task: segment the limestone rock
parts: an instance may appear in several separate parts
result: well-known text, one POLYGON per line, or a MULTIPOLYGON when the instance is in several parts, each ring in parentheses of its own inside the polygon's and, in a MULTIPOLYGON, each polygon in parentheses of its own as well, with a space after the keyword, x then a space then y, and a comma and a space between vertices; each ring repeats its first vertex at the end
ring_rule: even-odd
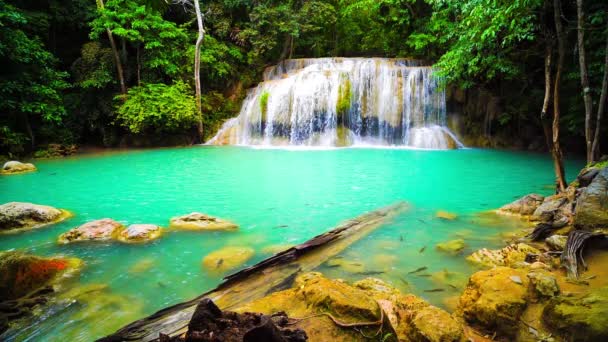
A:
POLYGON ((555 277, 548 272, 539 271, 535 271, 527 274, 527 275, 538 298, 550 298, 555 296, 560 293, 560 289, 558 285, 555 277))
POLYGON ((230 221, 214 217, 205 214, 194 212, 187 215, 173 218, 170 221, 170 227, 176 229, 209 231, 220 230, 234 230, 238 229, 238 225, 230 221))
POLYGON ((537 194, 529 194, 513 202, 503 206, 497 211, 500 213, 506 213, 515 214, 519 215, 526 216, 532 215, 535 211, 542 203, 544 199, 544 196, 537 194))
POLYGON ((455 239, 457 240, 453 240, 442 243, 437 244, 436 247, 437 250, 446 253, 454 255, 459 253, 463 251, 466 246, 465 241, 462 239, 455 239))
POLYGON ((62 210, 47 206, 21 202, 10 202, 0 206, 0 231, 29 229, 36 228, 59 222, 71 216, 67 211, 62 210))
POLYGON ((448 212, 447 211, 443 211, 439 210, 441 211, 437 211, 435 216, 440 219, 447 220, 454 220, 458 217, 457 214, 448 212))
POLYGON ((503 249, 495 250, 482 249, 475 252, 466 258, 466 260, 476 265, 484 267, 504 266, 517 267, 525 264, 527 254, 540 254, 540 251, 535 248, 523 243, 519 243, 504 247, 503 249))
POLYGON ((419 311, 412 319, 412 334, 408 337, 413 341, 434 341, 438 342, 451 341, 458 341, 462 340, 463 330, 462 326, 445 311, 433 306, 429 305, 419 311))
POLYGON ((560 218, 565 215, 559 211, 563 206, 567 204, 568 200, 565 196, 561 195, 552 195, 544 198, 543 202, 534 212, 531 217, 532 220, 544 222, 551 222, 560 218))
POLYGON ((78 227, 74 228, 59 236, 59 242, 64 244, 72 242, 83 241, 105 241, 113 239, 116 239, 124 228, 122 224, 106 217, 105 219, 88 222, 78 227))
POLYGON ((213 252, 204 257, 202 263, 205 268, 214 272, 223 272, 234 269, 240 266, 250 259, 255 253, 253 249, 248 247, 229 246, 213 252))
POLYGON ((567 239, 569 237, 562 235, 553 235, 545 239, 545 242, 552 250, 557 251, 563 251, 566 245, 567 239))
POLYGON ((125 242, 131 243, 136 242, 144 242, 154 240, 158 238, 162 235, 162 228, 159 226, 151 224, 132 224, 125 229, 121 231, 118 236, 118 240, 125 242))
POLYGON ((488 331, 495 331, 505 336, 512 336, 517 330, 519 320, 527 305, 529 294, 528 289, 529 281, 524 271, 505 267, 497 267, 492 269, 478 272, 472 275, 466 288, 460 299, 460 308, 465 320, 488 331), (512 281, 510 277, 519 277, 521 284, 512 281))
POLYGON ((577 199, 576 206, 576 210, 574 220, 574 224, 578 229, 592 230, 599 228, 604 228, 608 227, 608 167, 603 167, 593 179, 590 185, 585 188, 577 199))
POLYGON ((35 171, 37 170, 35 166, 33 164, 29 163, 22 163, 18 161, 9 161, 4 164, 2 169, 0 173, 3 174, 16 174, 30 172, 35 171))
POLYGON ((572 297, 558 296, 549 301, 543 312, 543 321, 551 328, 562 336, 564 340, 573 341, 604 341, 608 340, 608 287, 598 288, 587 294, 572 297))

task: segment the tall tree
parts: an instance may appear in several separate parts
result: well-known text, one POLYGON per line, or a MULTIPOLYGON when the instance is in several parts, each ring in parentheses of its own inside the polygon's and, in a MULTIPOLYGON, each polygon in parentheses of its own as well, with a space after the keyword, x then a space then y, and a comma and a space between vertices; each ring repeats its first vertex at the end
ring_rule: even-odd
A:
POLYGON ((562 19, 561 0, 553 0, 555 27, 558 51, 558 57, 555 74, 553 93, 553 108, 552 139, 552 153, 556 177, 557 187, 560 192, 565 191, 566 187, 565 174, 563 160, 563 156, 560 144, 560 96, 561 80, 563 69, 565 54, 565 42, 564 31, 562 23, 562 19))
POLYGON ((586 58, 585 43, 585 23, 584 0, 577 0, 577 38, 579 57, 580 74, 585 110, 585 129, 586 151, 587 162, 589 163, 593 161, 592 140, 593 140, 592 131, 592 118, 593 106, 591 94, 591 90, 589 82, 588 69, 586 58))
POLYGON ((606 40, 605 53, 604 72, 603 77, 602 86, 596 119, 595 132, 593 141, 592 146, 592 155, 594 159, 599 157, 600 151, 600 134, 602 117, 604 112, 606 103, 608 99, 608 27, 607 29, 606 40))
MULTIPOLYGON (((106 30, 113 54, 119 80, 121 92, 122 94, 126 94, 127 90, 124 75, 123 68, 120 56, 111 30, 108 27, 106 30)), ((103 0, 97 0, 97 6, 99 10, 104 10, 105 6, 103 0)))

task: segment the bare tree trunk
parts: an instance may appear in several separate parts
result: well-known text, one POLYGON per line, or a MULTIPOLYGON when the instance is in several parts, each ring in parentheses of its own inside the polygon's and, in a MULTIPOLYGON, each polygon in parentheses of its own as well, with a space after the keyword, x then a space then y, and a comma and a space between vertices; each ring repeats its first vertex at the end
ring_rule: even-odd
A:
POLYGON ((608 94, 608 34, 607 36, 605 52, 605 56, 604 75, 602 83, 602 88, 598 108, 596 122, 595 132, 593 141, 592 146, 592 155, 595 161, 599 158, 600 150, 600 138, 601 122, 607 100, 608 94))
POLYGON ((200 7, 199 0, 193 0, 197 19, 198 31, 198 35, 195 47, 195 61, 194 70, 195 90, 196 102, 198 118, 198 134, 199 142, 203 142, 203 136, 204 132, 203 128, 202 105, 202 95, 200 73, 200 52, 202 43, 203 43, 205 32, 203 24, 203 16, 201 12, 200 7))
MULTIPOLYGON (((123 70, 120 56, 114 39, 112 33, 110 29, 106 29, 107 33, 110 43, 111 47, 114 57, 118 76, 122 94, 126 94, 127 90, 124 78, 124 74, 123 70)), ((97 5, 98 9, 104 9, 104 5, 103 0, 97 0, 97 5)))
POLYGON ((554 0, 554 16, 556 31, 558 46, 558 59, 554 85, 553 100, 554 111, 552 128, 553 134, 553 147, 552 151, 558 191, 563 192, 566 188, 565 174, 564 170, 563 159, 559 138, 560 128, 559 129, 560 111, 560 85, 563 68, 565 52, 563 29, 561 21, 561 0, 554 0))
POLYGON ((290 34, 286 34, 283 44, 283 48, 281 54, 279 58, 279 61, 282 61, 288 58, 290 54, 292 38, 290 34))
POLYGON ((585 131, 586 149, 587 163, 593 162, 592 139, 592 131, 591 123, 592 119, 593 105, 590 90, 591 92, 589 81, 584 39, 585 34, 584 29, 584 22, 585 18, 584 15, 583 0, 577 0, 577 32, 579 56, 580 73, 581 79, 581 84, 583 91, 583 96, 585 108, 585 131))
POLYGON ((552 57, 553 51, 552 46, 552 42, 550 37, 546 37, 545 64, 544 75, 545 73, 545 90, 543 104, 541 112, 541 123, 543 127, 544 132, 546 141, 547 148, 552 154, 553 148, 551 127, 549 122, 548 113, 551 100, 552 79, 551 75, 552 69, 552 57))

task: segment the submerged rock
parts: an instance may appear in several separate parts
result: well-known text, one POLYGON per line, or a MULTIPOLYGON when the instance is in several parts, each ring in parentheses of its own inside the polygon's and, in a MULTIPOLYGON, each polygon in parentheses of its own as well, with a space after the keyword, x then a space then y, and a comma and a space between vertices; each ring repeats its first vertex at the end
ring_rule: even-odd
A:
POLYGON ((18 161, 9 161, 4 164, 2 169, 0 172, 0 174, 17 174, 36 171, 37 169, 33 164, 29 163, 22 163, 18 161))
POLYGON ((447 220, 455 220, 458 216, 457 214, 448 212, 447 211, 443 211, 439 210, 441 211, 437 211, 435 216, 440 219, 447 220))
POLYGON ((74 228, 59 236, 59 242, 64 244, 72 242, 83 241, 106 241, 117 238, 120 233, 124 228, 122 224, 111 219, 107 218, 88 222, 78 227, 74 228))
POLYGON ((513 202, 503 206, 497 211, 500 213, 506 213, 515 214, 519 215, 526 216, 532 215, 535 211, 542 203, 544 199, 544 196, 537 194, 529 194, 513 202))
POLYGON ((162 236, 162 228, 159 226, 151 224, 132 224, 125 229, 121 231, 118 236, 118 240, 125 242, 131 243, 140 242, 145 242, 157 239, 162 236))
POLYGON ((592 290, 589 294, 570 297, 562 296, 556 297, 549 301, 543 312, 543 321, 554 331, 561 335, 565 340, 572 341, 604 341, 608 340, 608 287, 604 287, 598 289, 592 290))
POLYGON ((264 254, 276 254, 284 251, 294 246, 295 245, 287 244, 281 244, 277 245, 272 245, 262 248, 261 252, 264 254))
POLYGON ((253 249, 248 247, 229 246, 213 252, 204 257, 202 261, 203 266, 210 271, 219 272, 223 272, 237 268, 253 257, 255 253, 253 249))
POLYGON ((466 246, 465 241, 462 239, 455 239, 457 240, 453 240, 442 243, 437 244, 436 247, 437 250, 446 253, 451 254, 453 255, 458 254, 463 251, 466 246))
POLYGON ((487 331, 495 331, 502 335, 509 337, 516 333, 520 318, 526 307, 529 297, 528 285, 529 281, 524 271, 505 267, 498 267, 489 270, 477 272, 471 276, 464 292, 460 298, 460 309, 466 321, 482 328, 487 331), (519 282, 512 280, 517 278, 519 282))
POLYGON ((608 228, 608 167, 603 167, 593 179, 591 183, 581 193, 576 202, 576 210, 574 220, 574 224, 578 229, 592 230, 599 228, 608 228))
POLYGON ((63 210, 48 206, 22 202, 10 202, 0 206, 0 231, 17 230, 22 230, 36 228, 56 223, 66 219, 72 215, 68 212, 63 210))
POLYGON ((523 243, 517 243, 519 244, 510 245, 498 250, 494 250, 482 249, 475 252, 466 258, 466 260, 478 266, 485 267, 504 266, 517 267, 525 265, 526 261, 526 257, 530 254, 540 254, 540 250, 523 243))
POLYGON ((186 215, 170 219, 170 228, 188 230, 200 230, 204 231, 211 230, 209 231, 218 230, 234 230, 238 229, 238 225, 230 221, 196 212, 186 215))

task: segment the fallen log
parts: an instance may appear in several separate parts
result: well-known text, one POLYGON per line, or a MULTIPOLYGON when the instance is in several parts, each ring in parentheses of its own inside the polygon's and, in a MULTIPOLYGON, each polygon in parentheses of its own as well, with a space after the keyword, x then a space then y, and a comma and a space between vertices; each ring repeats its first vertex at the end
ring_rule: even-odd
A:
POLYGON ((405 211, 410 207, 406 202, 399 202, 390 206, 378 209, 342 223, 333 229, 294 247, 288 249, 258 263, 224 278, 224 282, 214 289, 191 300, 161 310, 150 316, 134 322, 122 328, 113 334, 101 339, 100 341, 153 341, 159 339, 159 333, 171 337, 185 333, 189 322, 198 303, 205 298, 211 299, 219 307, 223 310, 227 310, 238 307, 274 292, 290 288, 297 275, 303 272, 310 272, 332 257, 338 254, 350 245, 405 211))

